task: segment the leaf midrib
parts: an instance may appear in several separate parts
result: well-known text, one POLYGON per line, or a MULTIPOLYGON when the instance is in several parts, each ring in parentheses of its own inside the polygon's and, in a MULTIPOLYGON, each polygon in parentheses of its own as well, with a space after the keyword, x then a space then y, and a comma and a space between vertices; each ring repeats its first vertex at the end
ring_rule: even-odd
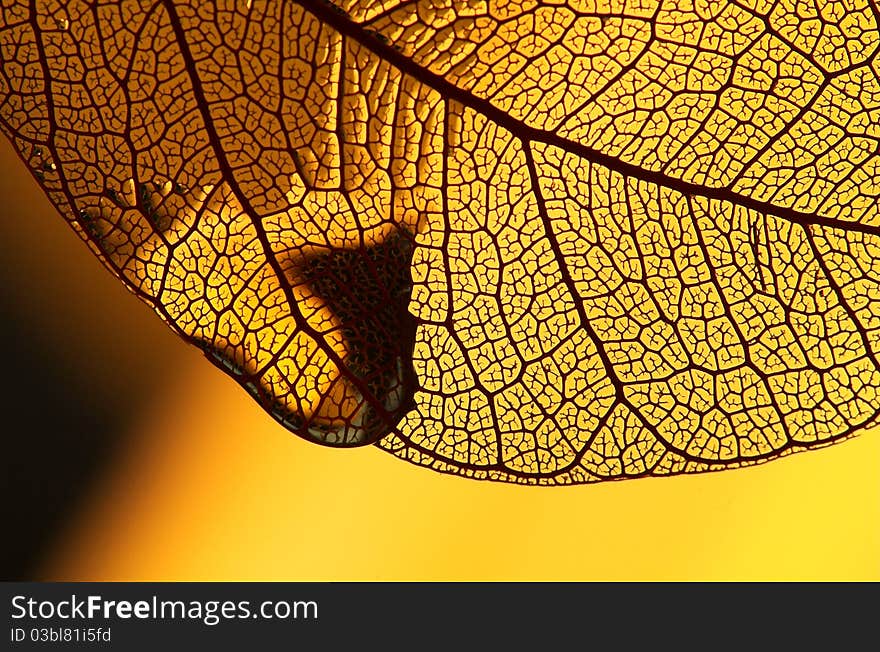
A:
POLYGON ((625 176, 671 189, 685 195, 732 203, 760 213, 777 217, 808 229, 812 225, 880 236, 880 224, 872 225, 838 219, 793 209, 753 198, 725 187, 714 187, 691 183, 658 171, 648 170, 596 149, 560 136, 556 133, 531 126, 496 107, 491 102, 457 86, 442 76, 419 65, 394 47, 384 44, 344 14, 331 10, 330 5, 317 0, 292 0, 320 21, 369 50, 398 69, 441 94, 444 98, 451 99, 485 116, 507 130, 527 146, 531 142, 540 142, 560 149, 625 176))

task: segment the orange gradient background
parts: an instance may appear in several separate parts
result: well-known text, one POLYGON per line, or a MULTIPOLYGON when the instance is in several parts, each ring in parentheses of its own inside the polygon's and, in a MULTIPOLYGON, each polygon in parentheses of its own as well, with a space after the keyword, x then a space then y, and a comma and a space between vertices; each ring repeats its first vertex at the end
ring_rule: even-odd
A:
MULTIPOLYGON (((0 149, 0 190, 4 199, 1 258, 8 318, 40 331, 49 354, 70 369, 70 383, 88 383, 96 400, 113 402, 125 415, 115 456, 90 483, 50 543, 34 579, 77 580, 880 580, 880 428, 831 448, 787 457, 761 466, 718 473, 557 488, 522 487, 464 480, 412 466, 374 448, 334 450, 307 443, 281 429, 235 384, 174 335, 96 261, 52 207, 4 140, 0 149)), ((13 486, 2 499, 17 500, 13 486)))

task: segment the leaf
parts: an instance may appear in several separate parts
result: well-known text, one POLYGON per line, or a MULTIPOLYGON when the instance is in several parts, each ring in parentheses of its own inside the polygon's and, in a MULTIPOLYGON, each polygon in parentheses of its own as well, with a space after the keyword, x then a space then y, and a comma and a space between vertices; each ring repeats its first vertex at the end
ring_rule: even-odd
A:
POLYGON ((340 446, 373 443, 416 464, 477 478, 541 484, 572 483, 711 470, 750 464, 841 440, 877 421, 880 337, 880 11, 873 0, 819 3, 751 1, 459 2, 224 2, 220 3, 6 3, 0 22, 0 121, 50 198, 99 257, 174 329, 246 388, 284 425, 307 439, 340 446))

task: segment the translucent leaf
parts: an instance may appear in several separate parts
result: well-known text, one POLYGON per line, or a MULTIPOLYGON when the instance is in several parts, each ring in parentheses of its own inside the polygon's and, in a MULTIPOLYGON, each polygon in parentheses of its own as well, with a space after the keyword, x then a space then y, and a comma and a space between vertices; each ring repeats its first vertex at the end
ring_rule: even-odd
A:
POLYGON ((844 439, 878 420, 880 376, 880 11, 873 0, 822 3, 728 1, 606 2, 343 2, 254 0, 222 3, 54 2, 4 4, 0 18, 0 125, 60 211, 113 272, 180 334, 237 381, 286 427, 312 441, 341 447, 373 443, 414 463, 475 478, 548 484, 703 471, 753 463, 844 439))

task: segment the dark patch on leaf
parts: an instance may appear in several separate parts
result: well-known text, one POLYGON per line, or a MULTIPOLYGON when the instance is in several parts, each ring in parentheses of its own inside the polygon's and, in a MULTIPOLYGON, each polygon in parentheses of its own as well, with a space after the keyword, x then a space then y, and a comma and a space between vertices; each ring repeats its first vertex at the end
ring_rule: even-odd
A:
POLYGON ((361 426, 366 432, 364 444, 376 441, 387 434, 407 412, 413 408, 416 379, 412 361, 417 323, 408 310, 412 287, 410 265, 414 246, 408 233, 396 232, 378 245, 353 249, 334 249, 325 254, 310 256, 298 265, 298 274, 325 303, 342 325, 342 331, 348 350, 343 362, 348 372, 359 381, 361 393, 365 396, 361 426))

